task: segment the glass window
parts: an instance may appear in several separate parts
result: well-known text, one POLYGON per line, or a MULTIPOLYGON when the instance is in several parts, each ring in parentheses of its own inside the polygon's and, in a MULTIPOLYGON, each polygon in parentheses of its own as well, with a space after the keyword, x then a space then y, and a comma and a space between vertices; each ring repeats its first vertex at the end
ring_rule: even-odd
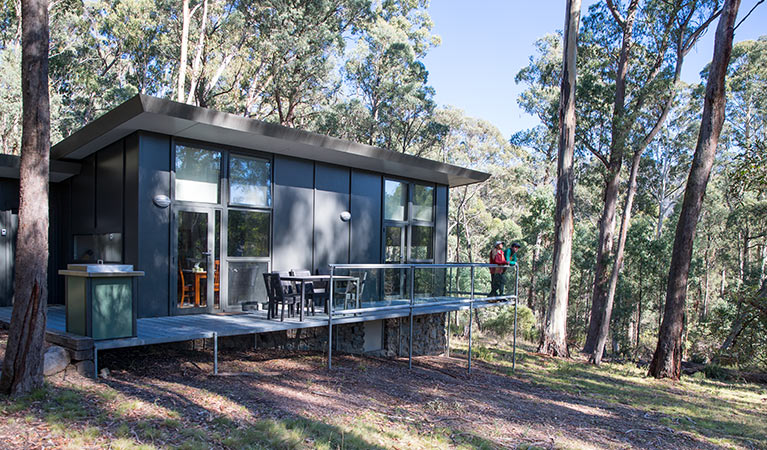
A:
POLYGON ((269 231, 270 213, 257 211, 229 210, 228 223, 228 255, 239 257, 269 257, 269 231))
POLYGON ((433 259, 433 227, 427 226, 412 226, 411 245, 411 260, 429 260, 433 259))
POLYGON ((414 186, 413 199, 413 219, 422 221, 433 222, 433 217, 434 191, 434 187, 415 184, 414 186))
POLYGON ((400 263, 404 261, 403 240, 404 228, 399 226, 387 226, 385 234, 385 261, 391 263, 400 263))
POLYGON ((406 220, 407 190, 407 185, 401 182, 390 180, 385 180, 384 192, 385 190, 384 207, 385 211, 384 218, 388 220, 395 220, 402 221, 406 220))
POLYGON ((266 303, 267 297, 263 276, 267 271, 267 262, 254 262, 230 261, 228 264, 228 305, 238 305, 248 302, 257 302, 266 303))
POLYGON ((175 189, 175 200, 215 203, 219 203, 219 192, 221 156, 220 152, 181 145, 176 145, 175 170, 176 174, 175 189))
POLYGON ((230 159, 229 182, 229 187, 230 203, 244 205, 259 207, 267 207, 271 206, 271 165, 270 161, 257 158, 235 155, 231 155, 230 159))

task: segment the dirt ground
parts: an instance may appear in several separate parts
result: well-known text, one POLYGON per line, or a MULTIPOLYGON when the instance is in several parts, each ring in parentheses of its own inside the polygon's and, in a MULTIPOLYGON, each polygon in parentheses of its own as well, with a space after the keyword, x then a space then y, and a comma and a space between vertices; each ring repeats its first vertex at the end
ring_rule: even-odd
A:
MULTIPOLYGON (((661 425, 656 414, 644 408, 607 402, 593 396, 573 394, 549 388, 519 376, 499 372, 491 363, 474 360, 472 375, 467 374, 465 357, 416 357, 410 370, 405 359, 394 360, 346 355, 334 356, 334 368, 328 371, 322 354, 277 351, 221 352, 219 376, 212 376, 211 351, 160 346, 100 353, 100 366, 109 369, 109 375, 97 381, 63 373, 47 379, 50 389, 85 392, 85 412, 66 423, 84 427, 96 424, 98 434, 113 437, 123 422, 133 423, 150 409, 149 417, 171 416, 183 428, 204 427, 220 417, 239 427, 264 419, 282 420, 299 418, 314 423, 359 423, 361 417, 366 425, 385 433, 387 427, 401 427, 421 436, 444 434, 446 447, 523 448, 598 448, 697 449, 720 448, 692 434, 661 425), (115 395, 105 392, 114 391, 123 399, 133 399, 131 406, 111 410, 102 404, 115 395)), ((0 411, 4 416, 27 419, 0 422, 0 448, 57 448, 67 444, 66 439, 51 432, 51 418, 34 411, 34 403, 23 411, 0 411)), ((419 448, 417 439, 399 447, 388 442, 377 442, 371 438, 371 448, 419 448)), ((182 442, 162 435, 152 444, 171 449, 182 442)), ((95 439, 97 448, 110 440, 95 439)), ((208 447, 227 447, 213 443, 208 447)))

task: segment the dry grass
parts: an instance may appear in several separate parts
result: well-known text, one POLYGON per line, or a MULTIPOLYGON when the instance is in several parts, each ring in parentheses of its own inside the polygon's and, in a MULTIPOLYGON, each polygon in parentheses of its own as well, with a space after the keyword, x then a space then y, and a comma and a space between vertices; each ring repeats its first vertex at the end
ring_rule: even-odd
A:
POLYGON ((45 389, 19 400, 0 400, 0 448, 112 448, 116 449, 167 448, 195 449, 222 448, 344 449, 391 448, 459 449, 480 448, 767 448, 767 387, 688 378, 677 384, 644 378, 643 371, 630 366, 609 365, 597 369, 577 360, 563 361, 543 357, 526 348, 520 350, 517 371, 512 375, 509 348, 487 340, 478 340, 473 374, 468 376, 461 353, 466 344, 457 340, 453 357, 416 357, 413 370, 408 370, 406 360, 387 360, 344 355, 334 359, 334 369, 328 372, 321 354, 269 351, 223 353, 219 369, 228 375, 212 377, 211 356, 208 351, 188 351, 160 347, 100 353, 101 366, 111 368, 111 376, 98 382, 73 375, 48 378, 45 389))

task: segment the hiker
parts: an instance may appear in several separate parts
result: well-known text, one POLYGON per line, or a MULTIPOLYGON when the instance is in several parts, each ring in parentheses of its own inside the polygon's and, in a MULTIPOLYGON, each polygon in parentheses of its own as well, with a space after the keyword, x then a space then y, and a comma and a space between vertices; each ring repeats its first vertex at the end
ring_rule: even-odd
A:
MULTIPOLYGON (((505 268, 501 267, 490 267, 491 277, 491 291, 488 297, 493 297, 503 295, 504 283, 504 276, 505 268)), ((490 256, 490 264, 503 265, 508 265, 508 264, 503 251, 503 247, 504 243, 501 241, 497 241, 494 246, 490 256)))
POLYGON ((505 250, 505 258, 509 265, 517 265, 517 253, 521 246, 518 242, 513 242, 510 247, 505 250))

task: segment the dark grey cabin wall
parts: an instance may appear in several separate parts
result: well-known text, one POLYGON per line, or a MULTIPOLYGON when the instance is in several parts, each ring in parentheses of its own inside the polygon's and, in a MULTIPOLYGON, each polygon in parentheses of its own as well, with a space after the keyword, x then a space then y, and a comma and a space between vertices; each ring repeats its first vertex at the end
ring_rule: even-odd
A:
POLYGON ((66 259, 68 248, 66 244, 68 233, 69 214, 65 208, 69 203, 69 186, 65 183, 49 184, 49 250, 48 273, 48 304, 65 304, 64 287, 65 283, 63 277, 58 274, 58 270, 66 268, 67 263, 66 259))
POLYGON ((80 173, 69 180, 70 186, 70 195, 69 199, 70 207, 70 230, 73 235, 80 234, 96 234, 95 205, 96 159, 95 154, 82 160, 80 173))
POLYGON ((4 210, 0 210, 0 229, 5 229, 5 235, 0 235, 0 306, 11 306, 13 299, 13 291, 15 248, 18 225, 18 215, 10 208, 4 210))
POLYGON ((355 170, 351 172, 351 204, 350 211, 352 215, 351 224, 351 235, 350 262, 358 264, 374 264, 382 262, 381 251, 381 245, 382 223, 381 219, 382 185, 382 175, 355 170))
POLYGON ((349 222, 343 222, 340 217, 342 211, 349 211, 350 169, 342 167, 315 163, 315 190, 314 194, 315 210, 314 217, 313 268, 321 273, 329 273, 328 264, 333 263, 343 264, 349 262, 349 239, 350 227, 349 222))
MULTIPOLYGON (((0 182, 0 229, 6 229, 5 237, 0 232, 0 306, 12 306, 15 261, 16 236, 18 229, 19 185, 18 179, 8 179, 2 178, 0 182)), ((63 225, 68 222, 68 214, 63 206, 68 204, 68 183, 50 183, 49 188, 49 230, 48 243, 49 248, 47 286, 48 290, 48 303, 59 304, 64 303, 63 290, 63 280, 58 275, 58 269, 65 267, 63 260, 65 246, 63 244, 63 225)))
POLYGON ((159 208, 153 204, 153 198, 157 195, 165 195, 170 197, 171 167, 171 136, 146 133, 139 133, 138 169, 137 204, 133 205, 138 211, 138 255, 136 268, 145 272, 145 276, 138 279, 138 317, 153 317, 170 315, 171 294, 170 290, 171 250, 171 208, 159 208))
POLYGON ((0 178, 0 211, 10 210, 17 212, 19 205, 19 179, 0 178))
POLYGON ((436 186, 436 203, 434 239, 434 262, 437 264, 443 264, 447 262, 447 232, 448 210, 448 190, 447 186, 441 185, 436 186))
POLYGON ((131 264, 138 270, 145 271, 145 276, 138 278, 137 286, 138 302, 138 318, 170 316, 171 293, 169 284, 171 265, 171 242, 170 208, 157 208, 152 201, 155 196, 160 194, 170 196, 170 178, 171 136, 146 133, 136 133, 125 138, 125 230, 124 239, 125 245, 124 256, 126 264, 131 264))
POLYGON ((70 179, 70 193, 69 197, 71 234, 81 234, 122 233, 123 223, 123 166, 124 162, 123 149, 123 141, 121 140, 82 160, 81 172, 70 179))
POLYGON ((15 240, 18 224, 19 192, 19 183, 17 179, 12 179, 0 178, 0 229, 6 229, 6 236, 0 235, 0 306, 11 306, 13 294, 13 283, 15 248, 15 240))
POLYGON ((314 178, 314 165, 311 161, 282 157, 275 154, 274 166, 273 232, 272 271, 286 271, 296 268, 312 268, 314 195, 313 196, 314 178))
POLYGON ((121 140, 96 153, 96 175, 95 194, 96 228, 98 233, 121 233, 123 226, 123 188, 124 144, 121 140))
MULTIPOLYGON (((139 216, 138 212, 139 178, 139 137, 137 133, 128 136, 123 139, 124 151, 124 171, 125 175, 124 186, 124 232, 123 239, 124 245, 123 256, 125 264, 131 264, 138 270, 142 270, 139 266, 139 216)), ((139 297, 139 303, 141 303, 141 297, 139 297)))

